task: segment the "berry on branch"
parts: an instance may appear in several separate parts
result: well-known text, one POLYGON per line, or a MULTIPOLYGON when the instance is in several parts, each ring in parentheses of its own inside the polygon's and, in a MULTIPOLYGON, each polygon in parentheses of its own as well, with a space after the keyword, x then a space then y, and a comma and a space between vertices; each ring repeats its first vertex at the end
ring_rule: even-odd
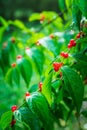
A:
POLYGON ((25 96, 28 97, 30 96, 30 93, 28 92, 26 92, 25 96))
POLYGON ((17 110, 17 106, 15 105, 11 107, 12 112, 16 111, 17 110))
POLYGON ((68 58, 69 56, 69 54, 64 52, 61 52, 60 55, 65 58, 68 58))
POLYGON ((55 72, 60 71, 58 70, 62 67, 63 63, 59 62, 61 63, 57 62, 54 62, 53 65, 55 72))

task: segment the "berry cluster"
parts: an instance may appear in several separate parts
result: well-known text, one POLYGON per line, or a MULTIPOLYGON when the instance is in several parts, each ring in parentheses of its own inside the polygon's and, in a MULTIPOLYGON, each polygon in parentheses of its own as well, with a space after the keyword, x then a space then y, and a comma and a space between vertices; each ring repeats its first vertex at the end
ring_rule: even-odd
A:
POLYGON ((68 58, 69 56, 69 54, 64 52, 61 52, 60 55, 64 58, 68 58))
MULTIPOLYGON (((62 67, 63 63, 54 62, 53 65, 54 70, 55 72, 60 71, 58 70, 62 67)), ((71 48, 76 46, 76 41, 73 39, 71 39, 68 45, 68 49, 72 49, 71 48)), ((61 51, 60 56, 64 58, 68 58, 69 56, 70 55, 66 52, 62 52, 61 51)), ((80 38, 84 36, 84 32, 79 32, 76 37, 76 38, 80 38)), ((54 35, 52 34, 51 33, 50 38, 54 38, 54 35)))
POLYGON ((69 45, 68 43, 68 47, 69 49, 76 46, 76 41, 73 39, 71 39, 69 45))
POLYGON ((85 36, 84 32, 80 31, 82 32, 79 32, 76 36, 77 40, 78 39, 85 36))
POLYGON ((59 62, 61 63, 57 62, 54 62, 53 65, 54 69, 56 72, 62 67, 63 63, 59 62))

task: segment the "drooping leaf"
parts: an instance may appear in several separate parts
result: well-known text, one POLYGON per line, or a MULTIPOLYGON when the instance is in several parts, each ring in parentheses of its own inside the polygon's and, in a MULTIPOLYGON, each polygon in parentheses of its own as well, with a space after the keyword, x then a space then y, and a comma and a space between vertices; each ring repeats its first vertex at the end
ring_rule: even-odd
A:
POLYGON ((45 61, 44 56, 44 55, 42 51, 38 49, 34 48, 32 48, 31 51, 32 55, 32 59, 33 59, 37 69, 40 74, 42 73, 43 69, 44 59, 45 61))
POLYGON ((84 17, 85 16, 87 19, 87 12, 86 14, 87 10, 87 0, 78 0, 77 2, 78 6, 80 9, 84 17))
POLYGON ((29 107, 30 108, 32 112, 36 113, 38 117, 39 117, 41 121, 47 125, 49 124, 50 120, 50 115, 51 117, 49 107, 46 99, 41 93, 37 92, 36 92, 34 93, 29 97, 27 102, 29 107))
POLYGON ((30 82, 32 74, 32 69, 31 62, 26 58, 22 58, 21 60, 19 59, 21 61, 18 61, 18 67, 22 76, 24 79, 27 85, 28 86, 30 82))
POLYGON ((12 86, 15 85, 19 87, 20 83, 20 75, 19 71, 17 67, 9 69, 7 73, 5 78, 6 80, 9 84, 10 85, 12 86))
POLYGON ((0 26, 0 43, 2 41, 4 32, 5 32, 6 27, 2 26, 1 28, 0 26))
POLYGON ((3 63, 4 63, 6 67, 10 65, 9 54, 9 48, 6 47, 5 49, 4 47, 1 53, 1 54, 3 58, 3 63))
POLYGON ((50 105, 51 105, 52 101, 52 89, 51 84, 53 72, 51 71, 46 78, 43 83, 42 90, 43 95, 45 96, 50 105))
POLYGON ((52 83, 52 87, 57 91, 58 91, 58 87, 59 88, 61 84, 61 80, 59 80, 61 79, 57 80, 52 83))
POLYGON ((0 23, 2 23, 2 25, 6 27, 8 25, 6 20, 2 17, 0 15, 0 23))
POLYGON ((25 26, 22 21, 18 20, 14 20, 16 21, 9 21, 9 24, 15 25, 17 27, 21 29, 25 29, 25 26))
POLYGON ((23 107, 19 109, 15 114, 16 119, 23 122, 24 123, 26 123, 31 129, 32 130, 41 130, 40 121, 38 117, 30 110, 31 109, 27 107, 23 107))
POLYGON ((77 53, 79 54, 74 54, 73 57, 75 58, 76 62, 76 63, 71 66, 77 70, 77 71, 81 73, 83 79, 86 78, 87 74, 87 56, 86 55, 82 53, 77 53), (85 73, 84 74, 84 72, 85 72, 85 73))
POLYGON ((5 130, 10 124, 12 120, 12 112, 10 111, 6 112, 2 115, 2 116, 0 120, 0 125, 3 130, 5 130))
POLYGON ((77 2, 73 2, 72 8, 73 20, 74 23, 76 27, 78 27, 79 30, 80 28, 80 23, 82 15, 82 14, 76 3, 77 2))
POLYGON ((87 110, 83 110, 81 113, 83 116, 87 118, 87 110))
POLYGON ((70 93, 76 107, 78 114, 79 112, 82 104, 84 93, 84 87, 81 79, 79 75, 72 69, 66 66, 65 66, 61 68, 64 78, 64 82, 66 85, 68 89, 69 93, 70 93))
POLYGON ((87 66, 87 55, 86 55, 82 53, 77 53, 79 54, 74 54, 73 56, 78 62, 83 64, 83 65, 87 66))
POLYGON ((59 8, 60 6, 61 11, 64 11, 66 8, 65 0, 58 0, 59 8))
POLYGON ((49 38, 51 37, 46 37, 41 39, 40 38, 40 43, 46 48, 52 52, 54 52, 52 53, 56 56, 59 54, 60 50, 58 49, 60 49, 58 45, 58 42, 56 40, 49 38))
POLYGON ((3 71, 0 66, 0 79, 1 81, 4 77, 3 71))

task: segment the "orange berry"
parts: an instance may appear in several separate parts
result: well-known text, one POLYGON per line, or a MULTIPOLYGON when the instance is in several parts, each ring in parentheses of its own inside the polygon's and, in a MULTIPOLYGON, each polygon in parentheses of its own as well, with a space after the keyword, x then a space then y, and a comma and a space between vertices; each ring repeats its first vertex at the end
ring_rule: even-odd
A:
POLYGON ((40 93, 42 91, 42 87, 43 83, 41 82, 39 83, 39 87, 40 93))
POLYGON ((16 63, 12 63, 11 65, 12 67, 16 67, 16 63))

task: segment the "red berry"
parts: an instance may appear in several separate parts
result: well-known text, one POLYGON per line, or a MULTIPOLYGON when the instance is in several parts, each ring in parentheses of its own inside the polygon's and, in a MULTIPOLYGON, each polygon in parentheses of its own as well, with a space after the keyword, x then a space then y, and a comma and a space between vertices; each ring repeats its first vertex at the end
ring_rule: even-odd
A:
POLYGON ((19 55, 18 54, 17 59, 21 59, 22 57, 23 56, 19 55))
POLYGON ((68 58, 69 54, 68 56, 68 53, 61 52, 60 55, 65 58, 68 58))
POLYGON ((61 68, 63 64, 62 63, 54 62, 53 65, 54 69, 56 72, 61 68))
POLYGON ((71 39, 69 45, 68 43, 68 47, 69 49, 77 45, 76 44, 76 43, 74 39, 71 39))
POLYGON ((12 43, 15 43, 16 40, 15 37, 12 37, 11 39, 12 43))
POLYGON ((26 97, 30 96, 30 93, 28 92, 26 92, 25 96, 26 94, 26 97))
POLYGON ((71 47, 72 46, 76 46, 76 43, 74 39, 71 39, 70 42, 71 47))
POLYGON ((16 123, 16 120, 14 118, 11 122, 11 127, 15 125, 14 124, 16 123))
POLYGON ((54 37, 54 35, 52 34, 50 34, 50 38, 53 39, 54 37))
POLYGON ((43 22, 45 18, 45 17, 42 13, 40 16, 40 22, 43 22))
POLYGON ((12 67, 16 67, 16 63, 12 63, 11 65, 12 67))
POLYGON ((69 42, 68 47, 69 49, 73 47, 72 46, 69 42))
POLYGON ((81 36, 79 32, 76 37, 76 38, 80 38, 81 36))
POLYGON ((65 53, 64 56, 64 58, 68 58, 69 57, 68 53, 65 53))
POLYGON ((43 83, 41 82, 39 83, 39 87, 40 93, 42 91, 42 87, 43 83))
POLYGON ((75 47, 76 46, 76 42, 74 42, 72 46, 75 47))
POLYGON ((13 112, 17 110, 17 106, 15 104, 14 107, 13 105, 11 109, 12 111, 13 112))

